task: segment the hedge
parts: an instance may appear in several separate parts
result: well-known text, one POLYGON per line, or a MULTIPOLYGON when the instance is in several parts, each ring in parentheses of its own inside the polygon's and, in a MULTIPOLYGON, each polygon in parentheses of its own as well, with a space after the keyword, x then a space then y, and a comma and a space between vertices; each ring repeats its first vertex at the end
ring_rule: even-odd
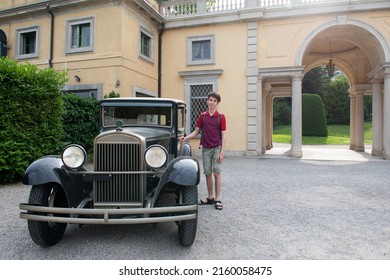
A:
POLYGON ((84 147, 87 152, 91 152, 93 149, 93 144, 94 138, 99 134, 99 110, 98 101, 95 99, 90 97, 86 98, 81 97, 75 94, 63 94, 64 102, 64 107, 65 113, 63 117, 63 126, 65 133, 63 140, 67 143, 79 144, 84 147))
POLYGON ((306 94, 302 94, 302 136, 314 136, 327 137, 328 135, 327 125, 325 111, 324 106, 322 100, 320 96, 316 94, 310 94, 304 93, 306 94))
POLYGON ((6 58, 0 58, 0 104, 1 108, 0 121, 0 182, 8 182, 20 179, 27 166, 34 160, 41 156, 60 152, 63 146, 62 140, 63 136, 62 118, 63 110, 63 101, 60 89, 65 85, 66 79, 66 72, 58 72, 52 69, 38 69, 37 66, 27 62, 21 64, 16 61, 6 58))

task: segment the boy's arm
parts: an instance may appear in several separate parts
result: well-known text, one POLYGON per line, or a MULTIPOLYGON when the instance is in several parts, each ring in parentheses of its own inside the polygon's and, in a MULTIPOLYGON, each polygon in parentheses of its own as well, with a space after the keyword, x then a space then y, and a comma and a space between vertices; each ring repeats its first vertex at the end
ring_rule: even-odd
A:
POLYGON ((219 154, 218 161, 221 162, 224 158, 224 152, 226 140, 226 131, 221 131, 222 139, 221 149, 219 154))
POLYGON ((184 137, 184 135, 181 139, 181 141, 186 141, 196 136, 200 133, 200 128, 198 127, 196 127, 194 131, 188 135, 184 137))

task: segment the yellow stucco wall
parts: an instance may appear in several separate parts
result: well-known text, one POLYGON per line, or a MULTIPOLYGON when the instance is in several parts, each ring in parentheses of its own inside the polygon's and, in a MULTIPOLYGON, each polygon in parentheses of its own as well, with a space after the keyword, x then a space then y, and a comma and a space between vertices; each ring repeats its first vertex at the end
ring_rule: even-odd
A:
MULTIPOLYGON (((165 31, 163 35, 162 88, 163 97, 168 97, 184 99, 184 78, 179 75, 179 71, 192 71, 216 69, 221 69, 224 71, 218 79, 218 90, 222 99, 218 109, 225 114, 227 118, 227 150, 245 150, 246 118, 246 68, 247 28, 247 24, 243 22, 232 24, 218 25, 179 29, 165 31), (188 36, 202 36, 205 35, 215 35, 215 64, 208 65, 186 66, 186 41, 188 36)), ((197 145, 198 140, 194 140, 194 145, 197 145)))
MULTIPOLYGON (((94 84, 99 83, 103 84, 103 94, 107 94, 113 90, 124 96, 133 96, 133 87, 144 89, 157 95, 158 39, 158 30, 145 15, 130 7, 124 9, 120 6, 116 6, 111 3, 107 3, 70 10, 65 9, 55 12, 54 35, 53 67, 58 70, 68 70, 69 85, 86 84, 94 84), (70 54, 66 54, 66 25, 68 20, 84 18, 85 17, 94 17, 94 51, 70 54), (152 63, 139 57, 138 53, 139 35, 139 28, 140 24, 154 35, 154 62, 152 63), (74 80, 74 75, 78 75, 81 79, 80 84, 74 80), (121 82, 119 87, 115 87, 116 79, 121 82)), ((38 16, 15 20, 0 24, 0 28, 7 34, 11 48, 7 54, 11 57, 15 56, 15 47, 12 42, 16 42, 16 29, 32 26, 39 26, 39 57, 28 60, 41 67, 47 67, 50 54, 50 15, 45 13, 38 16)))

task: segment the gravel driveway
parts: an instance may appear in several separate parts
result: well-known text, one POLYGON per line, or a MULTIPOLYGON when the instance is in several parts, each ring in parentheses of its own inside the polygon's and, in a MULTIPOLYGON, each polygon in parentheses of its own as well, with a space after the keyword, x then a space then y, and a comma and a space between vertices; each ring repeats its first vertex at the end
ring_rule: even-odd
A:
MULTIPOLYGON (((5 260, 33 259, 44 260, 88 259, 93 260, 105 259, 194 260, 217 259, 309 260, 313 259, 328 260, 390 260, 390 162, 368 156, 365 160, 324 160, 305 158, 299 159, 278 155, 269 155, 256 158, 236 157, 226 157, 224 164, 222 201, 225 210, 219 211, 210 206, 200 206, 197 237, 193 246, 185 249, 179 245, 177 238, 177 227, 174 223, 153 225, 90 225, 79 228, 78 225, 69 225, 63 239, 56 246, 48 248, 40 248, 31 241, 27 229, 26 221, 19 218, 18 203, 27 201, 30 187, 19 184, 0 186, 0 210, 2 214, 0 233, 0 259, 5 260)), ((205 181, 203 177, 199 187, 199 199, 206 196, 205 181)))

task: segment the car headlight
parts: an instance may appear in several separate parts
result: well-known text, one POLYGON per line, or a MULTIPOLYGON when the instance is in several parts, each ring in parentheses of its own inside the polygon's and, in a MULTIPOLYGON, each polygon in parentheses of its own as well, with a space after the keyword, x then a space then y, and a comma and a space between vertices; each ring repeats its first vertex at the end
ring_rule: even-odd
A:
POLYGON ((69 168, 76 169, 83 165, 86 159, 87 155, 85 151, 81 146, 77 145, 71 145, 67 147, 66 147, 63 152, 61 157, 64 164, 69 168))
POLYGON ((161 167, 166 163, 168 156, 167 151, 162 146, 158 145, 153 145, 148 148, 145 153, 145 160, 147 164, 151 167, 156 169, 161 167))

